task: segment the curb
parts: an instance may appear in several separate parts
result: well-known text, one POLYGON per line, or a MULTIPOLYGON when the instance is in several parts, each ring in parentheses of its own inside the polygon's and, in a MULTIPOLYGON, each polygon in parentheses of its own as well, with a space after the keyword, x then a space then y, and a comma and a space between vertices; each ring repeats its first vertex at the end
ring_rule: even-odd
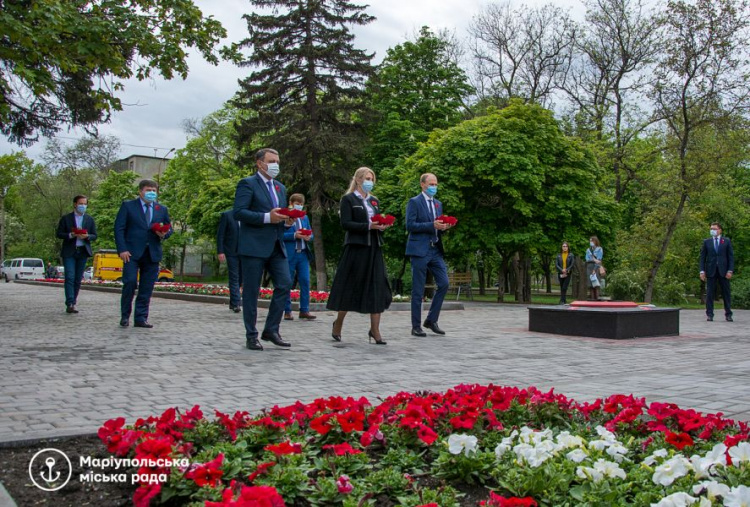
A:
POLYGON ((0 507, 17 507, 17 505, 4 487, 0 481, 0 507))
MULTIPOLYGON (((152 297, 167 299, 201 303, 218 304, 228 305, 229 301, 228 296, 219 296, 165 292, 154 290, 152 297)), ((87 290, 114 293, 120 293, 122 289, 114 287, 94 286, 82 284, 80 290, 87 290)), ((54 282, 44 282, 29 280, 17 280, 13 283, 50 287, 61 287, 62 284, 54 282)), ((446 311, 465 310, 464 303, 444 301, 441 311, 446 311)), ((410 311, 411 307, 411 302, 394 302, 387 311, 410 311)), ((310 311, 319 312, 327 311, 326 307, 326 303, 310 303, 310 311)), ((258 299, 258 307, 267 309, 270 305, 270 300, 266 299, 258 299)), ((292 302, 292 311, 299 311, 299 302, 292 302)), ((422 310, 429 310, 431 303, 422 303, 422 310)))

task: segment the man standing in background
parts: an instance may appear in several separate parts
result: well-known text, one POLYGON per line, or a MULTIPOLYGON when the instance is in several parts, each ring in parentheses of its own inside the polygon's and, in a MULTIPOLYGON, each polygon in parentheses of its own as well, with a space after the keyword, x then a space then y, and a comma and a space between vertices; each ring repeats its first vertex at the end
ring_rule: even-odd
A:
POLYGON ((228 274, 228 283, 230 295, 229 309, 235 313, 240 312, 241 301, 240 297, 241 275, 241 262, 238 254, 239 222, 234 219, 234 210, 229 210, 222 213, 217 233, 217 248, 218 258, 221 263, 226 262, 228 274))
POLYGON ((93 255, 91 244, 97 237, 95 222, 91 216, 86 214, 88 201, 86 196, 78 195, 73 199, 74 211, 65 215, 60 219, 56 233, 58 238, 62 239, 61 255, 64 268, 64 281, 66 313, 78 313, 76 306, 83 276, 88 258, 93 255))
POLYGON ((710 238, 704 240, 702 246, 700 254, 700 279, 706 283, 706 307, 707 321, 713 321, 714 315, 714 304, 716 285, 717 281, 720 285, 724 303, 725 317, 728 322, 732 322, 730 278, 732 278, 734 269, 734 258, 732 245, 730 239, 722 235, 723 229, 717 221, 710 225, 710 238))

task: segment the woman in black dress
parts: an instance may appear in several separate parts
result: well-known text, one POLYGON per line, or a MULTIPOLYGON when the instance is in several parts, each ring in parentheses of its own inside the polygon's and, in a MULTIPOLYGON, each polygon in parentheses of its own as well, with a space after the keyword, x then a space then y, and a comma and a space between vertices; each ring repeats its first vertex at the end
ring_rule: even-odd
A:
POLYGON ((347 312, 352 311, 370 315, 369 339, 380 345, 387 344, 382 338, 379 329, 381 315, 390 305, 392 299, 391 292, 387 279, 381 246, 383 242, 382 233, 388 226, 372 223, 372 217, 380 213, 377 199, 370 194, 375 183, 375 174, 370 168, 360 167, 355 173, 351 181, 349 188, 340 203, 340 223, 346 233, 343 253, 338 266, 329 296, 327 309, 339 312, 337 318, 333 323, 332 334, 333 340, 340 341, 343 324, 347 312))

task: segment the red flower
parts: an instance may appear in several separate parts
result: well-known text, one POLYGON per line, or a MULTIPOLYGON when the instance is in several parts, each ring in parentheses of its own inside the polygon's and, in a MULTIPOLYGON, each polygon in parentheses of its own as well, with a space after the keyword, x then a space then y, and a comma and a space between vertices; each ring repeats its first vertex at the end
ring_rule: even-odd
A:
POLYGON ((457 220, 455 217, 446 215, 441 215, 437 217, 437 221, 451 225, 455 225, 457 224, 457 220))
POLYGON ((169 231, 171 226, 167 223, 165 223, 159 222, 161 223, 156 223, 152 224, 151 228, 154 232, 158 232, 165 233, 169 231))
POLYGON ((145 459, 157 460, 167 458, 172 454, 172 439, 167 437, 157 438, 152 437, 140 443, 136 448, 135 453, 135 457, 140 460, 145 459))
POLYGON ((266 462, 258 465, 255 472, 251 473, 247 478, 249 482, 253 482, 258 476, 266 473, 271 468, 277 464, 274 462, 266 462))
POLYGON ((345 433, 349 433, 353 431, 362 431, 364 428, 364 412, 360 410, 351 410, 343 414, 337 414, 336 418, 340 425, 343 432, 345 433))
POLYGON ((268 445, 264 447, 264 450, 270 451, 279 456, 291 454, 302 454, 302 445, 299 443, 293 443, 293 444, 289 441, 285 441, 281 443, 276 445, 268 445))
POLYGON ((281 190, 280 189, 279 185, 275 185, 275 189, 277 192, 281 190))
POLYGON ((420 425, 419 430, 418 428, 417 434, 418 438, 426 444, 431 445, 438 437, 437 433, 429 427, 425 425, 420 425))
POLYGON ((377 201, 373 199, 372 201, 371 199, 371 204, 373 207, 377 207, 378 206, 378 202, 377 201))
POLYGON ((339 493, 347 494, 353 491, 353 486, 350 481, 348 476, 342 474, 336 482, 339 493))
POLYGON ((324 445, 323 448, 325 450, 332 450, 336 456, 343 456, 349 454, 353 455, 362 453, 363 451, 352 448, 349 443, 346 442, 341 444, 328 445, 324 445))
POLYGON ((537 507, 537 502, 530 497, 521 498, 515 497, 511 497, 507 498, 496 494, 494 492, 490 492, 490 496, 489 500, 480 502, 479 506, 496 507, 537 507))
POLYGON ((440 506, 436 503, 429 503, 427 504, 423 504, 416 507, 438 507, 440 506))
POLYGON ((375 439, 381 442, 385 441, 383 433, 379 429, 379 425, 372 425, 367 431, 363 433, 360 439, 360 444, 364 447, 369 447, 375 439))
POLYGON ((235 500, 232 488, 225 489, 223 493, 221 502, 217 502, 205 501, 205 507, 285 507, 284 500, 275 488, 271 486, 242 486, 239 497, 235 500))
POLYGON ((677 449, 681 450, 685 447, 694 445, 693 439, 686 433, 674 433, 670 431, 667 431, 665 441, 676 447, 677 449))
POLYGON ((152 499, 159 495, 161 489, 161 485, 157 483, 155 484, 151 484, 139 487, 134 493, 133 500, 134 507, 149 507, 152 499))
POLYGON ((154 206, 155 211, 156 210, 159 210, 160 208, 160 207, 158 204, 154 206))
POLYGON ((472 429, 476 423, 477 415, 476 413, 467 413, 451 418, 449 422, 454 428, 459 429, 472 429))
POLYGON ((321 435, 327 434, 332 428, 332 426, 328 421, 334 416, 330 414, 325 414, 311 420, 309 425, 311 429, 312 429, 321 435))
POLYGON ((191 467, 185 475, 186 478, 191 479, 200 487, 208 486, 215 487, 219 485, 223 473, 221 468, 224 458, 223 453, 220 453, 215 459, 204 464, 198 464, 191 467))
POLYGON ((287 208, 280 208, 279 213, 290 218, 296 219, 301 218, 306 216, 306 212, 302 210, 291 209, 287 208))

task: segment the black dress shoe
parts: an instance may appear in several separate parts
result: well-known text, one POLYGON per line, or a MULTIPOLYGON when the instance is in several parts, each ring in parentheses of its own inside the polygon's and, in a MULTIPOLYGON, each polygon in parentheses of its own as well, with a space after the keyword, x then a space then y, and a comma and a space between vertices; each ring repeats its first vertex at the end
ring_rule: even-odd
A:
POLYGON ((122 327, 129 327, 129 320, 127 319, 121 319, 120 324, 118 324, 122 327))
POLYGON ((67 305, 66 309, 66 313, 70 313, 72 314, 79 313, 77 309, 76 309, 74 305, 67 305))
POLYGON ((246 344, 246 348, 250 350, 263 350, 263 346, 260 344, 256 338, 252 339, 247 339, 246 344))
POLYGON ((423 331, 421 327, 413 327, 411 331, 411 335, 420 337, 424 337, 428 335, 423 331))
POLYGON ((712 322, 714 320, 712 316, 708 316, 707 319, 708 322, 712 322))
POLYGON ((341 334, 335 334, 335 326, 336 322, 334 321, 332 325, 332 338, 337 342, 341 342, 341 334))
POLYGON ((153 328, 154 326, 146 321, 142 322, 134 322, 134 327, 145 328, 153 328))
POLYGON ((730 316, 726 316, 726 321, 731 322, 733 322, 733 318, 730 314, 730 316))
POLYGON ((274 332, 268 332, 264 331, 261 335, 261 340, 268 341, 272 342, 276 346, 288 348, 291 347, 290 343, 284 341, 278 333, 274 332))
POLYGON ((235 306, 231 305, 229 307, 230 311, 232 311, 236 313, 240 312, 240 310, 241 310, 239 306, 235 306))
POLYGON ((435 321, 435 323, 426 321, 423 324, 423 326, 429 329, 435 333, 436 334, 441 335, 445 335, 445 332, 441 329, 439 327, 435 321))

